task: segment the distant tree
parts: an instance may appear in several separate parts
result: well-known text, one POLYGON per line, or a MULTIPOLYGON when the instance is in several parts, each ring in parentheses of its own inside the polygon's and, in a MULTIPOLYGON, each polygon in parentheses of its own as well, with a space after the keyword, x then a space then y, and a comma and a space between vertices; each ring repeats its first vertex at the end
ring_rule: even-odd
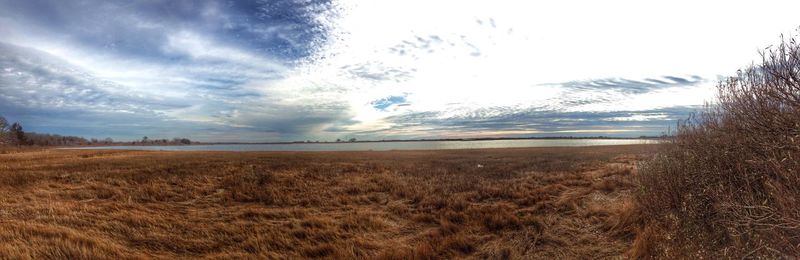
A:
POLYGON ((144 136, 142 139, 142 143, 147 143, 149 139, 147 136, 144 136))
POLYGON ((174 138, 173 139, 171 142, 173 144, 181 144, 186 145, 191 144, 191 140, 190 140, 186 138, 176 138, 178 137, 174 138))
POLYGON ((107 144, 111 144, 115 141, 111 138, 105 138, 103 141, 103 143, 107 144))
POLYGON ((26 132, 24 133, 25 143, 31 145, 48 146, 55 145, 66 146, 79 145, 83 145, 91 142, 81 137, 71 136, 64 136, 48 134, 42 134, 26 132))
POLYGON ((355 142, 358 140, 355 138, 351 138, 350 137, 349 142, 355 142))
POLYGON ((340 139, 336 139, 336 142, 342 142, 342 140, 340 139))
POLYGON ((28 144, 25 134, 22 127, 20 123, 14 122, 11 126, 8 131, 10 135, 11 141, 12 144, 17 145, 24 145, 28 144))

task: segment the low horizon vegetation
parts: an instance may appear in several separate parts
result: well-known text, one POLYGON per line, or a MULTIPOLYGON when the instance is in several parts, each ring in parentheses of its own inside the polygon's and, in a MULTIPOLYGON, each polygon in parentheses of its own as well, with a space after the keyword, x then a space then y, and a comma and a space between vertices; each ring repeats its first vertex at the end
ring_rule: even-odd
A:
POLYGON ((187 145, 192 143, 191 139, 175 137, 171 140, 165 139, 151 139, 145 136, 139 141, 124 142, 116 141, 111 138, 100 139, 92 138, 88 139, 83 137, 73 136, 64 136, 57 134, 45 134, 25 131, 19 122, 10 123, 0 114, 0 147, 9 150, 8 146, 14 146, 18 147, 25 146, 69 146, 92 145, 117 145, 121 144, 130 145, 187 145))
POLYGON ((138 140, 128 141, 118 141, 109 137, 103 139, 91 138, 87 138, 76 136, 65 136, 57 134, 28 132, 24 131, 22 125, 18 122, 11 124, 0 114, 0 149, 9 150, 8 146, 82 146, 113 145, 175 145, 208 144, 243 143, 249 144, 298 143, 343 143, 366 142, 386 142, 409 141, 455 141, 460 140, 467 141, 490 140, 546 139, 656 139, 666 137, 662 134, 661 136, 625 136, 619 137, 599 135, 597 136, 538 136, 516 137, 485 137, 463 138, 437 138, 403 139, 359 140, 355 138, 344 140, 340 138, 333 141, 321 141, 317 140, 272 142, 197 142, 184 137, 176 137, 171 139, 157 138, 152 138, 145 136, 138 140))

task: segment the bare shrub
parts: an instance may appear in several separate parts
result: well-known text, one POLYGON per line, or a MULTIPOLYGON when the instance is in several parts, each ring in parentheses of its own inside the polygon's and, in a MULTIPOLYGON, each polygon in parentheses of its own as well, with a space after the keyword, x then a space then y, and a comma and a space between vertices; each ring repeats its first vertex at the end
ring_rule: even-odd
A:
MULTIPOLYGON (((642 165, 639 175, 640 191, 637 199, 647 224, 669 231, 661 234, 670 239, 666 246, 676 247, 671 252, 682 251, 688 256, 707 255, 715 256, 782 257, 800 255, 800 149, 800 48, 795 39, 782 40, 779 45, 767 49, 762 54, 763 62, 740 71, 737 75, 719 83, 716 103, 707 106, 704 111, 679 123, 675 136, 667 139, 662 152, 652 160, 642 165)), ((648 254, 665 256, 668 249, 648 254)), ((636 240, 642 245, 651 243, 636 240)))

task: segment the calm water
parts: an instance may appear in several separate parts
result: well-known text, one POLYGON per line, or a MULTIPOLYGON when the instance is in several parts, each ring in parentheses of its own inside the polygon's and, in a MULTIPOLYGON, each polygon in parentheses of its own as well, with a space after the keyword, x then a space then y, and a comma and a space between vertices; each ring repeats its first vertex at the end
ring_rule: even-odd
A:
POLYGON ((655 143, 655 140, 625 139, 551 139, 546 140, 538 139, 530 139, 526 140, 496 140, 474 141, 425 141, 403 142, 333 143, 304 143, 282 144, 231 144, 176 146, 120 146, 69 148, 73 149, 102 149, 180 151, 370 151, 407 150, 467 149, 496 148, 531 147, 562 147, 585 146, 612 145, 640 144, 655 143))

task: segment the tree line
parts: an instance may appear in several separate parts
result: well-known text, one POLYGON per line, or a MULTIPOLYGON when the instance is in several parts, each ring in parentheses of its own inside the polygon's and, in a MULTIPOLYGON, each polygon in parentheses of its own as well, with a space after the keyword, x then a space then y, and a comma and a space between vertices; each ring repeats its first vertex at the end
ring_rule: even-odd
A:
POLYGON ((0 145, 10 145, 21 146, 25 145, 46 146, 64 146, 89 144, 89 141, 85 138, 73 136, 65 136, 50 134, 42 134, 29 132, 25 132, 22 126, 19 122, 10 123, 6 118, 0 116, 0 145))
POLYGON ((54 134, 43 134, 31 132, 25 132, 21 124, 17 122, 11 123, 5 118, 0 115, 0 146, 6 145, 23 146, 67 146, 90 145, 112 145, 116 144, 135 145, 187 145, 193 142, 186 138, 173 138, 172 140, 164 139, 151 139, 144 137, 141 141, 123 142, 115 142, 112 138, 98 139, 94 138, 88 139, 82 137, 72 136, 65 136, 54 134))
POLYGON ((192 143, 193 142, 189 139, 185 138, 173 138, 172 140, 164 139, 150 139, 149 137, 145 136, 144 136, 141 141, 136 141, 130 142, 130 144, 135 145, 139 144, 146 145, 188 145, 192 143))

